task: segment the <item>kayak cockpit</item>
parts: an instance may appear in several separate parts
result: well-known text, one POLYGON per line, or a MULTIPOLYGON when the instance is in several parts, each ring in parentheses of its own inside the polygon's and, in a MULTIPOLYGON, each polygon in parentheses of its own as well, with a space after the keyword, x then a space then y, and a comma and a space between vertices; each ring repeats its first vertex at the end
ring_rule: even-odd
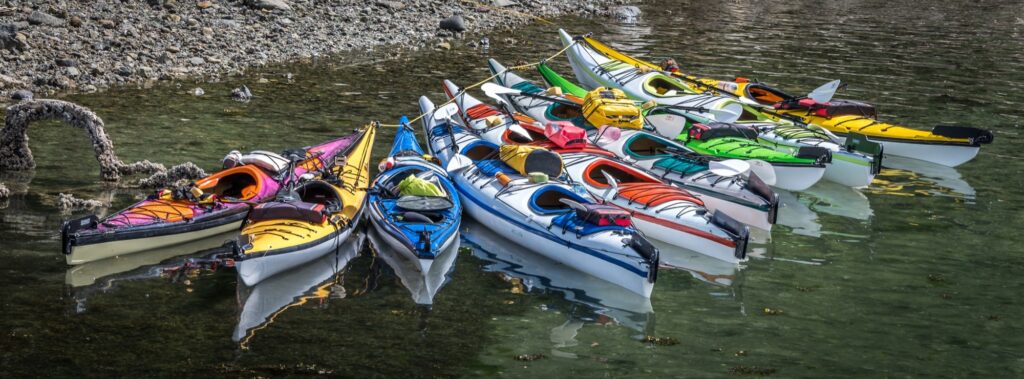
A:
POLYGON ((689 94, 690 90, 674 79, 661 74, 651 75, 644 84, 644 88, 649 94, 660 97, 669 97, 678 96, 682 94, 689 94))
POLYGON ((608 177, 612 177, 618 184, 635 183, 660 183, 660 181, 618 164, 604 159, 600 159, 593 162, 584 170, 584 179, 589 185, 600 188, 605 188, 609 186, 608 177))

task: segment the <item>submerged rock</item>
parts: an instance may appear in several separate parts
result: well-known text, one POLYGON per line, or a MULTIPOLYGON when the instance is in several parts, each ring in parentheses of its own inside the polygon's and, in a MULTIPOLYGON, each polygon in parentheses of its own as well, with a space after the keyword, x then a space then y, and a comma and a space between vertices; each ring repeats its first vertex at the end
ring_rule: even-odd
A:
POLYGON ((621 21, 630 23, 638 21, 641 14, 641 10, 635 6, 620 6, 612 9, 611 13, 613 17, 621 21))
POLYGON ((232 89, 231 96, 233 100, 246 102, 249 101, 253 96, 251 91, 245 84, 240 87, 233 90, 232 89))

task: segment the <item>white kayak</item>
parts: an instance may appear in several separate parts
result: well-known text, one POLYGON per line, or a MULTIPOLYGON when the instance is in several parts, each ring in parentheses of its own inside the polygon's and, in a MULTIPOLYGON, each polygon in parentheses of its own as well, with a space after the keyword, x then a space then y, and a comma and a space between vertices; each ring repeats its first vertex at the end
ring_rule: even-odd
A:
POLYGON ((733 99, 707 94, 698 94, 681 84, 675 79, 660 72, 644 70, 618 60, 611 59, 581 43, 575 43, 572 37, 560 28, 559 34, 564 47, 569 47, 567 54, 574 73, 583 87, 591 90, 600 87, 621 89, 628 97, 642 101, 653 100, 661 105, 692 108, 694 114, 713 119, 719 122, 734 122, 743 114, 743 107, 741 103, 733 99))
POLYGON ((521 175, 498 158, 498 146, 480 139, 456 124, 453 119, 459 111, 452 105, 437 110, 427 97, 421 97, 419 103, 431 152, 446 167, 458 190, 465 209, 472 217, 524 247, 570 266, 578 270, 603 279, 645 297, 650 296, 657 277, 658 253, 642 235, 631 227, 612 225, 601 226, 586 221, 566 203, 593 204, 593 199, 586 194, 576 193, 570 185, 555 180, 536 182, 521 175))

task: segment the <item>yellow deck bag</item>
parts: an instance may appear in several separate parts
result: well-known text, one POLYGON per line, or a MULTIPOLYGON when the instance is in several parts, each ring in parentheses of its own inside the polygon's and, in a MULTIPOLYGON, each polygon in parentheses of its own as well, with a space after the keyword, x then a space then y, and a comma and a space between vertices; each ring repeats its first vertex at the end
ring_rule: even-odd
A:
POLYGON ((641 116, 641 109, 632 101, 627 98, 623 91, 619 89, 608 89, 604 87, 600 87, 592 91, 588 92, 584 99, 582 109, 584 117, 592 126, 597 127, 608 125, 628 129, 641 129, 643 125, 643 120, 641 116))
POLYGON ((499 158, 522 175, 526 176, 532 173, 543 173, 550 177, 560 177, 563 165, 560 155, 541 147, 520 145, 501 145, 499 158))

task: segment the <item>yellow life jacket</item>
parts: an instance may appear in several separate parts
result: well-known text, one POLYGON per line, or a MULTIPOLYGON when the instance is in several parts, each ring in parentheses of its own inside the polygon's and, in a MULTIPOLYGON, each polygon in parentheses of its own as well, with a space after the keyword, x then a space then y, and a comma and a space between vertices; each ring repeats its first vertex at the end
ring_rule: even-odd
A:
POLYGON ((641 116, 641 109, 632 101, 628 99, 621 89, 608 89, 604 87, 600 87, 588 92, 584 99, 582 108, 584 117, 593 127, 600 127, 606 125, 629 129, 641 129, 643 125, 643 120, 641 116))

